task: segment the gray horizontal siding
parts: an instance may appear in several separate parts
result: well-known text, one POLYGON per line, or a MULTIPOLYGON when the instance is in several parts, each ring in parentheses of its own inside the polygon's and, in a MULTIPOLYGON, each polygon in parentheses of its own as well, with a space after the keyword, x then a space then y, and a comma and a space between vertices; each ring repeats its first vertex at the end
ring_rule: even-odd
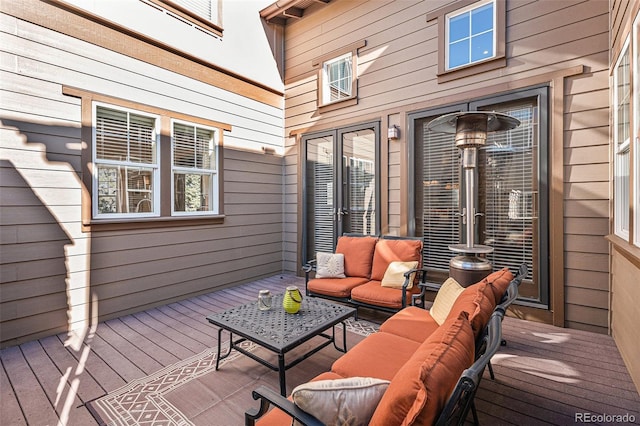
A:
POLYGON ((283 114, 282 110, 48 30, 2 14, 0 21, 1 64, 0 79, 0 150, 3 160, 0 164, 0 259, 1 273, 0 296, 0 323, 2 346, 87 325, 81 320, 94 316, 102 320, 281 272, 282 268, 282 220, 283 216, 282 143, 283 114), (127 100, 229 124, 233 127, 224 137, 224 220, 221 224, 115 231, 83 232, 81 228, 82 182, 80 100, 62 95, 62 86, 75 87, 127 100), (276 153, 266 155, 265 148, 276 153))

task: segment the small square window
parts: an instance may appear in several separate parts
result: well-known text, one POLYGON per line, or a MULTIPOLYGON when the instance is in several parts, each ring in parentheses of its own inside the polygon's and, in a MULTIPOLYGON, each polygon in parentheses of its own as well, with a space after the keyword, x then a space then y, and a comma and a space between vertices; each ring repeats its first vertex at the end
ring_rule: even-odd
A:
POLYGON ((447 71, 463 66, 486 60, 495 57, 495 23, 496 25, 494 1, 458 11, 447 15, 446 45, 447 49, 447 71))
POLYGON ((357 65, 358 49, 366 45, 366 40, 361 40, 338 50, 326 54, 312 61, 312 66, 318 70, 318 91, 317 104, 319 109, 326 111, 347 107, 357 104, 357 65))
POLYGON ((506 7, 504 1, 490 0, 459 0, 427 13, 427 22, 436 20, 440 37, 438 37, 438 81, 441 83, 501 68, 506 66, 506 7))
POLYGON ((325 62, 323 66, 323 104, 327 104, 349 98, 353 97, 353 75, 352 70, 353 68, 351 52, 336 58, 325 62))

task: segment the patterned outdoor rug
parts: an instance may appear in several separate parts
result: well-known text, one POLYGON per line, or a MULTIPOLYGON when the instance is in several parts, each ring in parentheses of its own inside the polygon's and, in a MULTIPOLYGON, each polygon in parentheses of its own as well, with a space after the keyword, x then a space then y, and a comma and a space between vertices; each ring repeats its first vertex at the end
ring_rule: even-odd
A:
MULTIPOLYGON (((149 376, 135 380, 101 398, 88 404, 88 408, 101 425, 126 426, 140 425, 151 426, 194 425, 195 423, 174 404, 171 395, 174 391, 184 391, 189 394, 189 390, 183 388, 200 378, 215 371, 217 350, 212 348, 179 362, 164 368, 149 376)), ((360 336, 366 336, 377 331, 379 325, 363 320, 356 321, 351 318, 345 321, 348 333, 353 333, 360 336)), ((238 352, 234 350, 230 356, 220 361, 220 367, 241 357, 248 359, 238 352)), ((246 341, 241 344, 247 350, 256 350, 259 346, 246 341)), ((195 385, 193 392, 197 392, 195 385)))

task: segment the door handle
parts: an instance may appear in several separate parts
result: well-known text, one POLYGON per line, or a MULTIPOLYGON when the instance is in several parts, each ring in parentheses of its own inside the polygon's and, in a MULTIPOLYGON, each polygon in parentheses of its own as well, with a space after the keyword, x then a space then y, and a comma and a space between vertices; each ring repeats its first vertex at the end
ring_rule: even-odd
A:
POLYGON ((347 211, 344 209, 340 208, 339 210, 338 208, 336 215, 337 213, 338 221, 341 221, 343 215, 348 215, 348 211, 347 211))

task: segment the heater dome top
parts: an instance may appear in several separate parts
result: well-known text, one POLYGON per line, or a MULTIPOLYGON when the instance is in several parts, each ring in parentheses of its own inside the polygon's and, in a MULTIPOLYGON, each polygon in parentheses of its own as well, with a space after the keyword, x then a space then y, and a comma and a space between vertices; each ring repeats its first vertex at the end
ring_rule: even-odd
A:
POLYGON ((484 125, 486 122, 486 132, 493 132, 510 130, 520 126, 520 120, 506 114, 493 111, 473 111, 471 112, 459 112, 443 115, 431 121, 426 127, 434 132, 447 133, 455 133, 463 122, 474 123, 479 123, 484 130, 484 125))

